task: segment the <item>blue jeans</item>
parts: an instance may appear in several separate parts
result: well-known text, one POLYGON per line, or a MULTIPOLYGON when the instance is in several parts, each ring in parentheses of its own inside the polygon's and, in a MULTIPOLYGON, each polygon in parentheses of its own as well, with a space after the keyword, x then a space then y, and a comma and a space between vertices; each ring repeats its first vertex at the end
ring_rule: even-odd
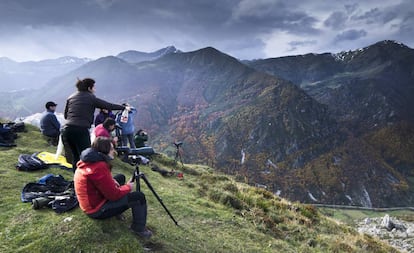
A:
POLYGON ((122 146, 128 146, 128 142, 130 147, 130 148, 134 148, 134 149, 136 148, 133 134, 122 134, 121 136, 122 146))

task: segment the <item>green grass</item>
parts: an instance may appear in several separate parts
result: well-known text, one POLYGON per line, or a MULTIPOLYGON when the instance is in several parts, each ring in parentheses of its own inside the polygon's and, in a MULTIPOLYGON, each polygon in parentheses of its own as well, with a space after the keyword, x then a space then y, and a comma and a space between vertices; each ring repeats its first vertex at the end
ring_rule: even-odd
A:
MULTIPOLYGON (((151 184, 171 213, 178 222, 179 226, 175 225, 158 201, 141 179, 141 189, 146 195, 148 203, 148 226, 155 234, 150 240, 142 240, 130 232, 128 228, 131 221, 131 214, 129 210, 125 212, 126 221, 111 218, 106 220, 94 220, 87 217, 79 208, 62 214, 57 214, 50 209, 33 210, 29 203, 22 203, 20 199, 21 190, 26 183, 35 181, 46 174, 59 174, 72 181, 72 172, 56 168, 33 172, 19 172, 15 168, 19 154, 30 154, 41 151, 55 152, 54 147, 49 147, 41 136, 38 129, 32 126, 27 126, 28 132, 19 134, 16 148, 0 148, 1 157, 0 174, 0 252, 193 252, 398 252, 369 236, 360 235, 352 228, 338 223, 323 215, 315 207, 290 202, 275 196, 268 192, 235 181, 229 176, 217 173, 213 169, 203 166, 186 164, 182 170, 184 174, 183 180, 173 177, 164 177, 151 170, 149 166, 140 166, 151 184)), ((113 173, 123 173, 129 177, 133 170, 132 166, 115 159, 113 173)), ((154 158, 153 162, 161 168, 170 170, 173 163, 171 159, 162 155, 154 158)))

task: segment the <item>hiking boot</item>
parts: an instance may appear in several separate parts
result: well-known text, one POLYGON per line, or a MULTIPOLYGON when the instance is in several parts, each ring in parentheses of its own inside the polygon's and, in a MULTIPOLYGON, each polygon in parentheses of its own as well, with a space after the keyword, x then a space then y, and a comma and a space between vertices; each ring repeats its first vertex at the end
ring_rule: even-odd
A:
POLYGON ((132 228, 132 231, 140 237, 144 239, 148 239, 152 236, 152 232, 149 229, 145 228, 144 229, 144 230, 140 232, 136 231, 135 232, 132 228))

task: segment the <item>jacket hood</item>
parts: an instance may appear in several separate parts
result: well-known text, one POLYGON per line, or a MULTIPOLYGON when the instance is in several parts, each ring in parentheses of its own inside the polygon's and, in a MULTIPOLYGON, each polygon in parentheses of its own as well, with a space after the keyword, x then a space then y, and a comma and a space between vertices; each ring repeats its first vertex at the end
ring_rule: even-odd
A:
POLYGON ((92 148, 88 148, 81 152, 80 159, 81 160, 84 162, 89 162, 87 163, 102 161, 108 162, 112 159, 107 155, 97 151, 92 148))

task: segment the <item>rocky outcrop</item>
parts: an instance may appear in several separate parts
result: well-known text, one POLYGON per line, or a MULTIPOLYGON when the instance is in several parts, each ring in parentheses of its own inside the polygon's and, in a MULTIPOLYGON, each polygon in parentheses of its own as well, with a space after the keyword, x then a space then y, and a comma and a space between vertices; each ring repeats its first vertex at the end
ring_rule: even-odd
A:
POLYGON ((357 222, 357 229, 359 233, 367 234, 385 241, 392 246, 403 252, 414 252, 414 222, 410 222, 399 219, 395 217, 390 217, 387 213, 384 217, 370 218, 366 218, 357 222))

